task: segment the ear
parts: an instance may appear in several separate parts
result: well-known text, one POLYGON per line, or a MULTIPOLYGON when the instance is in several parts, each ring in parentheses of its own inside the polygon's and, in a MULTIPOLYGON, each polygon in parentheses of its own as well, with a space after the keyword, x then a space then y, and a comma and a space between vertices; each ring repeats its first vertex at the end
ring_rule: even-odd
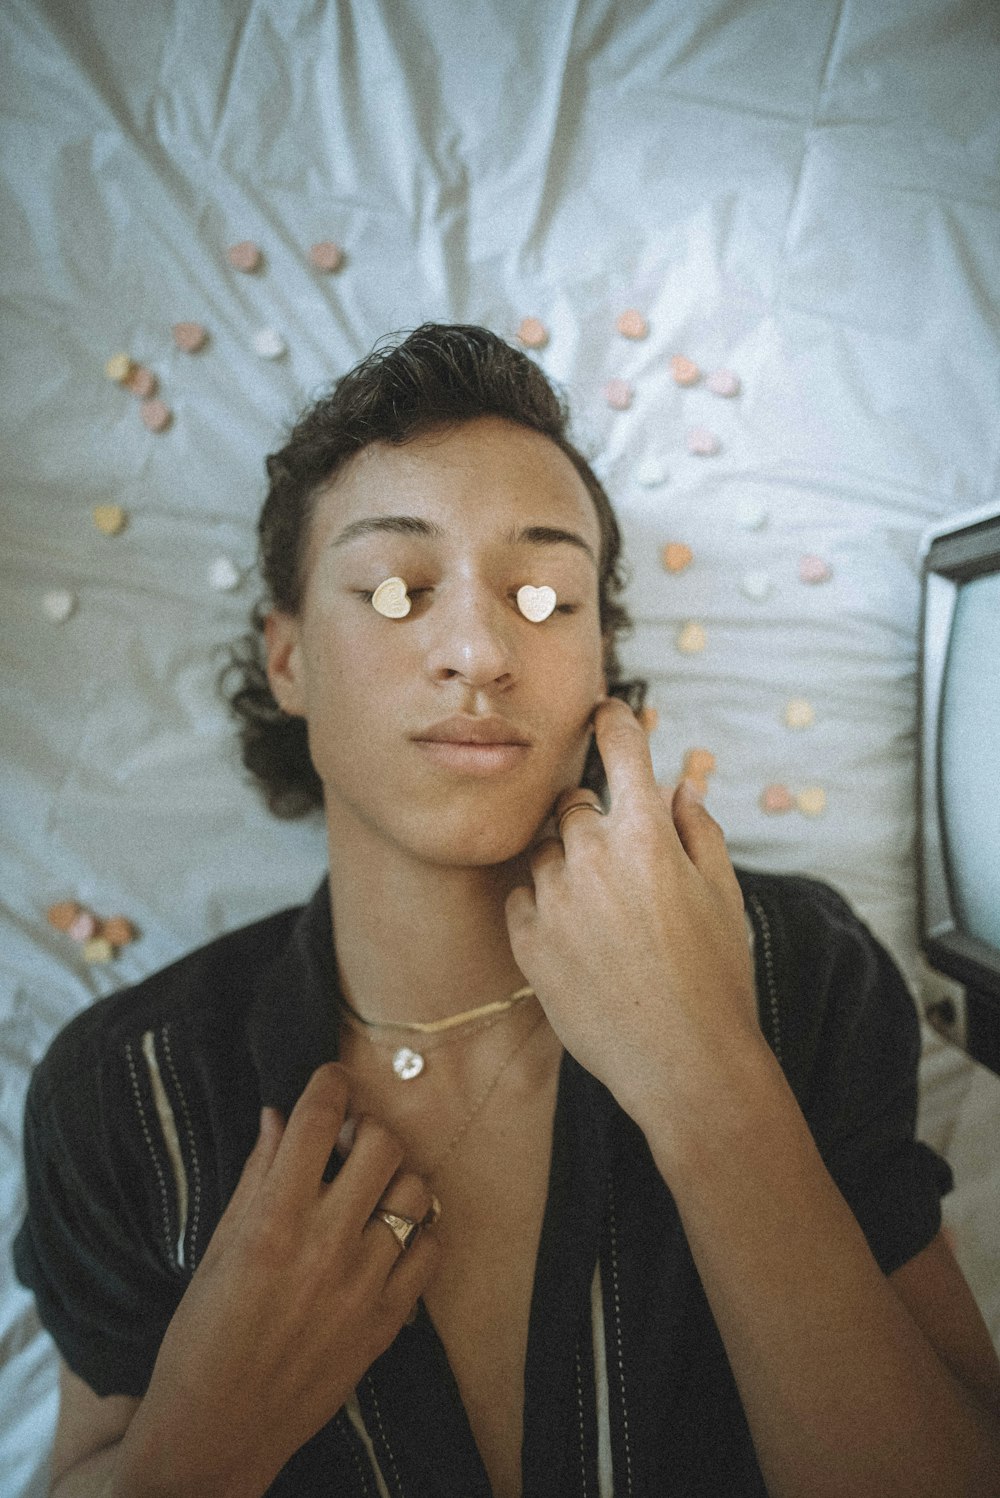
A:
POLYGON ((273 609, 264 620, 264 636, 267 674, 272 693, 279 706, 288 714, 294 716, 305 716, 301 639, 298 620, 295 616, 273 609))

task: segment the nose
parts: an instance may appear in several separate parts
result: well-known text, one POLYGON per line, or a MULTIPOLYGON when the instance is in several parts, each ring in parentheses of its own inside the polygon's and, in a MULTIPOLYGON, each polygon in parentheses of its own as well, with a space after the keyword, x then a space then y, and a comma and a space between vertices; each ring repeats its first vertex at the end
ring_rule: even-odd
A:
POLYGON ((427 662, 429 673, 434 679, 445 680, 458 675, 475 684, 497 681, 511 676, 516 668, 518 656, 517 631, 518 611, 514 600, 500 599, 492 588, 470 582, 460 586, 443 587, 435 592, 426 620, 428 631, 427 662))

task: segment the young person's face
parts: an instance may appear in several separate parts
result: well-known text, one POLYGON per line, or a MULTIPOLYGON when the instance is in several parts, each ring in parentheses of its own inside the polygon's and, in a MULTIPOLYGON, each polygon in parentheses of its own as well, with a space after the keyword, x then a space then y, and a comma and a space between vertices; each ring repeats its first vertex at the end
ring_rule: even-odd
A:
POLYGON ((561 791, 580 783, 592 732, 587 720, 605 690, 599 617, 600 527, 591 497, 569 459, 549 438, 489 416, 429 433, 404 445, 372 444, 349 462, 318 500, 308 540, 303 604, 298 616, 271 614, 266 635, 272 688, 284 710, 306 717, 312 758, 323 784, 330 827, 346 832, 353 821, 435 863, 493 864, 515 857, 530 843, 561 791), (413 737, 452 714, 501 716, 529 745, 510 767, 484 776, 440 764, 413 737), (355 521, 390 516, 414 516, 441 531, 433 536, 377 531, 337 544, 342 532, 355 521), (393 575, 405 579, 412 608, 404 618, 386 618, 363 594, 393 575), (516 591, 524 584, 553 587, 557 606, 546 619, 533 623, 518 608, 516 591), (510 543, 508 535, 530 526, 558 528, 583 538, 592 552, 567 542, 510 543))

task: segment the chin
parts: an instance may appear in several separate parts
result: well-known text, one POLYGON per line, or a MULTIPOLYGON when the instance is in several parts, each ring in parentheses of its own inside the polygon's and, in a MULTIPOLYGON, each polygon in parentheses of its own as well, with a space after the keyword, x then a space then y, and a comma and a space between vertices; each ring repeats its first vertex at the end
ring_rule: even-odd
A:
POLYGON ((509 810, 504 817, 477 817, 476 812, 467 810, 451 822, 445 817, 436 817, 432 825, 412 830, 406 841, 413 853, 424 861, 443 867, 489 867, 510 863, 529 854, 541 837, 555 831, 553 820, 549 815, 540 828, 538 819, 513 815, 509 810))

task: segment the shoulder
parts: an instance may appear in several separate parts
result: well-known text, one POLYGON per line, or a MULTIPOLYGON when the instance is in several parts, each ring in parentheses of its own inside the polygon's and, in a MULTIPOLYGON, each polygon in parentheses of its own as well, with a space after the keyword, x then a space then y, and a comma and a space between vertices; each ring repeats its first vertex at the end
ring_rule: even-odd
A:
POLYGON ((36 1100, 74 1090, 83 1076, 98 1074, 109 1052, 120 1053, 129 1044, 140 1046, 143 1035, 167 1025, 204 1045, 232 1046, 245 1030, 256 978, 287 942, 302 907, 290 907, 207 942, 138 982, 101 998, 75 1016, 56 1034, 32 1076, 32 1091, 36 1100))
MULTIPOLYGON (((44 1299, 75 1255, 115 1264, 172 1306, 172 1296, 192 1270, 251 1148, 259 1114, 259 1083, 248 1031, 260 974, 287 950, 300 909, 285 910, 206 943, 138 983, 104 997, 76 1016, 57 1034, 32 1074, 25 1105, 24 1144, 29 1216, 20 1236, 19 1271, 44 1299)), ((54 1326, 58 1319, 53 1300, 48 1312, 54 1326)))
POLYGON ((817 1099, 826 1078, 844 1066, 852 1053, 873 1063, 882 1053, 900 1073, 915 1070, 920 1047, 919 1022, 913 997, 892 955, 837 889, 813 877, 736 869, 754 939, 755 968, 761 1024, 801 1103, 817 1099))

